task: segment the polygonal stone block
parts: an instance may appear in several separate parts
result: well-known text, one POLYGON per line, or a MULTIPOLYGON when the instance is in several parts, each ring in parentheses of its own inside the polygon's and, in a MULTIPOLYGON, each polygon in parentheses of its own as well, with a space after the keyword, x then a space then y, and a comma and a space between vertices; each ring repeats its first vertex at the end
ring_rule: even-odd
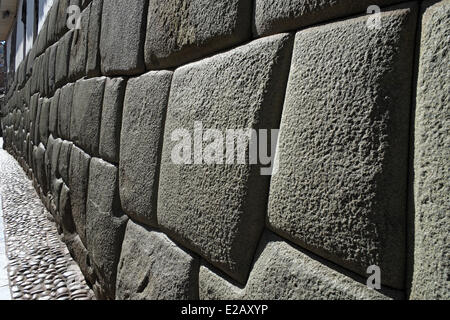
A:
POLYGON ((163 133, 164 118, 166 110, 172 76, 172 72, 166 71, 157 71, 148 73, 140 77, 129 80, 126 89, 120 143, 120 155, 119 172, 121 201, 123 210, 131 217, 145 224, 156 225, 156 204, 159 164, 159 155, 163 133))
POLYGON ((80 13, 80 29, 74 29, 72 37, 70 53, 69 62, 69 66, 68 77, 70 82, 74 82, 82 77, 86 75, 87 48, 88 42, 89 23, 90 7, 89 7, 80 13))
POLYGON ((245 282, 264 222, 270 177, 261 175, 260 164, 249 164, 249 144, 240 145, 237 149, 244 149, 235 153, 237 141, 250 130, 278 128, 292 49, 293 37, 288 34, 281 34, 255 41, 227 52, 179 68, 175 71, 171 87, 164 135, 158 201, 158 223, 173 237, 187 247, 193 250, 240 282, 245 282), (194 147, 198 151, 190 152, 183 148, 188 160, 180 163, 172 155, 177 154, 181 143, 187 144, 190 150, 193 137, 196 141, 205 139, 204 148, 194 147), (209 159, 205 156, 207 147, 214 142, 223 146, 228 138, 230 142, 226 152, 215 151, 220 156, 209 159), (208 143, 199 126, 207 130, 211 128, 219 130, 219 137, 210 138, 208 143), (239 130, 237 135, 226 131, 230 129, 239 130), (177 136, 183 129, 182 140, 177 136))
POLYGON ((198 299, 198 285, 199 259, 178 247, 162 233, 150 230, 129 220, 127 226, 120 259, 117 280, 116 299, 121 300, 182 300, 186 299, 191 300, 198 299))
POLYGON ((118 171, 116 167, 98 158, 93 158, 90 163, 88 196, 87 200, 86 217, 86 228, 87 248, 92 257, 93 266, 96 271, 99 283, 106 294, 112 299, 115 297, 115 287, 117 270, 117 266, 119 261, 122 243, 128 218, 121 212, 118 188, 118 171))
POLYGON ((450 207, 449 195, 450 191, 450 179, 449 162, 450 156, 449 123, 448 119, 450 102, 449 92, 450 76, 448 69, 450 58, 448 46, 448 37, 450 33, 450 1, 442 1, 427 8, 423 16, 420 48, 419 69, 415 122, 414 173, 414 202, 415 222, 413 229, 415 233, 414 267, 411 299, 450 300, 450 254, 449 239, 450 221, 449 217, 450 207))
POLYGON ((147 0, 105 0, 103 4, 100 44, 101 66, 102 74, 107 76, 120 75, 132 75, 141 73, 145 71, 143 51, 145 35, 147 0))
POLYGON ((58 109, 60 94, 61 90, 59 88, 55 93, 53 97, 51 98, 49 116, 49 132, 53 134, 55 136, 57 136, 58 132, 57 128, 58 126, 58 109))
POLYGON ((114 163, 119 163, 120 134, 122 121, 122 114, 124 98, 126 86, 126 80, 122 78, 107 78, 105 85, 103 104, 101 116, 99 151, 100 157, 107 161, 114 163))
POLYGON ((405 254, 405 238, 409 125, 410 102, 416 14, 416 4, 410 3, 401 8, 381 13, 381 29, 368 29, 365 16, 308 29, 297 33, 283 112, 277 157, 279 170, 272 178, 268 209, 268 224, 274 231, 313 252, 364 276, 369 265, 378 265, 381 269, 381 283, 398 289, 404 288, 405 254))
POLYGON ((358 13, 365 14, 369 8, 369 6, 376 5, 380 7, 401 2, 403 0, 323 0, 319 1, 301 0, 255 0, 254 11, 254 32, 256 36, 265 36, 276 33, 299 29, 308 26, 322 22, 342 17, 347 17, 358 13))
POLYGON ((199 294, 201 300, 321 300, 384 300, 392 298, 402 298, 402 293, 384 288, 380 292, 367 287, 365 279, 348 275, 346 271, 331 265, 326 260, 316 260, 317 258, 292 246, 279 237, 267 231, 263 236, 257 255, 246 286, 242 289, 206 265, 200 266, 199 285, 199 294))
POLYGON ((70 197, 70 191, 66 184, 63 183, 60 194, 59 201, 59 211, 61 226, 63 230, 65 237, 67 237, 72 234, 74 234, 76 230, 75 227, 72 215, 70 197))
POLYGON ((62 142, 59 155, 58 164, 58 172, 61 177, 62 177, 63 181, 67 184, 69 183, 69 176, 70 160, 71 150, 73 145, 74 144, 68 141, 62 141, 62 142))
POLYGON ((60 137, 67 140, 70 139, 70 133, 71 115, 73 99, 73 96, 75 84, 68 84, 62 88, 61 91, 58 106, 58 132, 60 137))
POLYGON ((250 38, 251 30, 250 26, 251 20, 252 2, 247 0, 204 0, 200 1, 178 0, 150 0, 147 19, 147 30, 145 46, 145 60, 148 69, 161 69, 181 65, 222 49, 232 47, 250 38))
POLYGON ((102 77, 103 78, 94 78, 86 80, 80 80, 76 82, 73 97, 72 109, 71 113, 70 134, 71 140, 82 148, 88 153, 93 156, 98 156, 98 151, 100 131, 101 118, 104 90, 106 78, 102 77))
POLYGON ((71 195, 71 200, 72 214, 77 233, 85 245, 87 244, 86 237, 86 205, 88 185, 89 175, 89 166, 91 157, 76 146, 71 147, 71 149, 69 179, 69 187, 71 195))
POLYGON ((42 103, 41 110, 39 114, 39 141, 43 143, 45 147, 46 145, 47 147, 47 142, 49 134, 49 121, 50 105, 51 101, 49 99, 45 98, 44 98, 42 103))
POLYGON ((101 30, 102 8, 103 4, 103 0, 93 0, 90 6, 89 26, 88 39, 86 69, 86 75, 90 77, 101 76, 100 63, 100 54, 99 47, 101 30))
POLYGON ((70 53, 73 31, 68 31, 58 42, 58 46, 56 55, 55 80, 55 84, 56 88, 60 88, 62 86, 67 82, 67 78, 69 73, 69 69, 70 53))

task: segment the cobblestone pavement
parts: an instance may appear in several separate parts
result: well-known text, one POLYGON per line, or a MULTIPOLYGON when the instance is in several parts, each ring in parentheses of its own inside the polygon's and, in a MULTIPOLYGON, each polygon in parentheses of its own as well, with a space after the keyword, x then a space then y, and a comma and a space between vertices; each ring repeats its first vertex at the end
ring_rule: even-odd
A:
POLYGON ((7 273, 8 273, 12 299, 31 300, 90 300, 94 297, 93 293, 87 285, 79 268, 70 255, 65 245, 60 239, 54 222, 49 220, 49 214, 41 202, 30 181, 20 166, 12 156, 2 149, 2 141, 0 137, 0 191, 3 201, 3 220, 6 243, 6 254, 8 261, 7 273))

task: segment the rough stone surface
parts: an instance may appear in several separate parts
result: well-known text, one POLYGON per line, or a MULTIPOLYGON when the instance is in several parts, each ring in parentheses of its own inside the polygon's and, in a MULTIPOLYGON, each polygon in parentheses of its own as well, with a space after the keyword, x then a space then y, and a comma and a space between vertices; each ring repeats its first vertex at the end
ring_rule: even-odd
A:
POLYGON ((403 0, 323 0, 319 1, 303 0, 255 0, 254 23, 253 29, 255 36, 265 36, 276 33, 299 29, 308 26, 329 20, 358 14, 365 14, 369 6, 373 5, 384 6, 401 2, 403 0))
POLYGON ((73 144, 72 142, 66 141, 62 141, 59 157, 58 164, 58 172, 61 177, 62 177, 63 181, 67 184, 69 183, 69 175, 70 161, 71 151, 73 144))
POLYGON ((61 226, 63 230, 66 237, 70 235, 75 233, 76 229, 74 224, 72 215, 70 197, 70 191, 66 184, 63 184, 61 190, 59 200, 59 211, 61 226))
POLYGON ((70 138, 71 111, 72 109, 73 96, 74 88, 75 84, 69 84, 65 86, 61 89, 61 91, 58 106, 58 132, 60 137, 66 140, 70 138))
POLYGON ((278 127, 293 41, 291 35, 283 34, 258 40, 228 52, 181 67, 175 71, 172 83, 166 121, 162 157, 158 204, 158 222, 168 233, 187 247, 193 250, 240 282, 245 282, 257 243, 264 224, 269 178, 261 175, 260 166, 245 164, 223 164, 213 165, 204 163, 195 165, 177 164, 172 161, 171 156, 176 145, 172 138, 174 130, 184 128, 193 136, 194 122, 201 121, 204 129, 217 128, 225 136, 227 129, 269 129, 278 127))
POLYGON ((49 116, 49 132, 56 136, 58 133, 58 110, 59 100, 61 91, 59 88, 55 93, 53 97, 51 98, 49 116))
POLYGON ((86 75, 86 69, 88 38, 89 26, 90 6, 81 12, 80 19, 80 28, 73 31, 70 53, 69 62, 69 66, 68 77, 70 82, 74 82, 82 77, 86 75))
POLYGON ((171 67, 183 64, 224 48, 232 47, 250 38, 251 30, 250 24, 251 20, 252 2, 247 0, 203 0, 199 1, 179 0, 149 0, 145 49, 145 60, 148 69, 159 69, 171 67))
MULTIPOLYGON (((263 237, 257 253, 253 267, 245 287, 241 288, 206 265, 200 266, 199 285, 199 294, 201 300, 245 300, 249 299, 254 300, 381 300, 390 299, 390 297, 367 287, 363 278, 354 279, 346 274, 345 270, 330 267, 328 263, 298 249, 287 243, 281 238, 267 231, 263 237)), ((384 289, 382 291, 392 295, 397 298, 401 297, 402 293, 384 289)))
POLYGON ((380 30, 366 28, 366 18, 357 18, 297 32, 281 125, 278 160, 279 170, 272 178, 268 210, 268 224, 272 229, 302 246, 328 259, 344 266, 364 276, 369 265, 377 265, 382 269, 382 284, 400 289, 404 288, 406 203, 410 100, 412 75, 412 57, 417 9, 413 3, 403 8, 383 13, 381 21, 383 26, 380 30))
POLYGON ((413 283, 410 298, 415 299, 433 299, 450 300, 450 250, 449 246, 450 216, 450 173, 449 169, 450 149, 448 110, 450 103, 449 93, 450 79, 448 68, 450 61, 448 38, 450 34, 450 1, 442 1, 428 8, 423 15, 421 38, 421 44, 415 125, 414 177, 415 243, 413 283))
POLYGON ((101 30, 102 8, 103 4, 103 0, 93 0, 90 6, 89 26, 88 39, 87 55, 86 68, 86 75, 90 77, 101 76, 100 63, 100 54, 99 47, 101 30))
POLYGON ((76 146, 72 146, 71 150, 69 179, 69 186, 71 198, 72 214, 77 233, 85 246, 87 245, 86 236, 86 205, 89 176, 89 166, 91 157, 76 146))
POLYGON ((76 82, 73 97, 70 128, 70 136, 72 141, 92 156, 98 156, 101 119, 103 100, 104 90, 106 78, 102 77, 100 78, 94 78, 86 80, 80 80, 76 82))
POLYGON ((129 220, 127 226, 120 259, 117 280, 116 299, 123 300, 189 300, 198 299, 198 287, 199 259, 195 257, 178 247, 162 233, 150 230, 129 220))
POLYGON ((126 80, 123 78, 108 78, 106 81, 105 86, 100 130, 99 153, 103 159, 112 163, 119 163, 120 137, 122 119, 122 114, 124 98, 126 86, 126 80))
POLYGON ((55 86, 56 64, 56 59, 58 46, 59 45, 55 44, 53 46, 49 48, 49 52, 48 69, 48 86, 49 94, 52 96, 55 90, 55 86))
POLYGON ((39 141, 43 143, 45 147, 46 146, 47 146, 48 137, 49 133, 49 122, 50 104, 50 100, 46 98, 45 97, 43 101, 42 102, 41 110, 39 114, 39 141))
POLYGON ((116 75, 132 75, 141 73, 145 71, 144 56, 145 27, 146 25, 145 19, 148 5, 147 0, 117 0, 113 1, 104 1, 103 6, 101 28, 100 46, 101 66, 102 74, 107 76, 116 75))
POLYGON ((73 31, 69 31, 59 40, 58 45, 56 56, 56 60, 55 77, 55 84, 58 89, 66 83, 67 83, 67 79, 69 72, 69 68, 70 54, 71 44, 73 33, 73 31))
POLYGON ((115 290, 117 267, 119 261, 122 243, 128 218, 121 212, 118 185, 118 170, 115 166, 97 158, 93 158, 90 163, 88 195, 86 213, 86 226, 87 248, 92 255, 92 262, 98 278, 97 280, 109 298, 114 299, 115 295, 115 290))
POLYGON ((164 71, 154 71, 128 81, 124 101, 123 117, 120 144, 120 157, 119 172, 121 204, 124 211, 131 217, 145 224, 156 225, 156 207, 159 165, 159 157, 162 141, 164 121, 172 76, 172 72, 164 71))
POLYGON ((70 4, 70 0, 58 0, 58 5, 57 18, 55 31, 58 38, 60 38, 68 31, 67 24, 67 8, 68 8, 70 4))

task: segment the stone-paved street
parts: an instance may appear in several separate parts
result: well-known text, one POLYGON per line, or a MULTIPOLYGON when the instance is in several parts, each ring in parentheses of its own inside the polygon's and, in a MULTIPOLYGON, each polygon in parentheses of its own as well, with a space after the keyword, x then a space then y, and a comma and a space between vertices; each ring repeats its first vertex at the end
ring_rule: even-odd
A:
POLYGON ((7 268, 12 299, 39 300, 57 299, 62 300, 88 300, 93 299, 93 294, 87 285, 79 268, 71 257, 65 245, 59 238, 55 224, 49 220, 50 215, 41 202, 30 181, 14 158, 1 148, 3 140, 0 137, 0 190, 3 206, 3 221, 6 244, 7 268))

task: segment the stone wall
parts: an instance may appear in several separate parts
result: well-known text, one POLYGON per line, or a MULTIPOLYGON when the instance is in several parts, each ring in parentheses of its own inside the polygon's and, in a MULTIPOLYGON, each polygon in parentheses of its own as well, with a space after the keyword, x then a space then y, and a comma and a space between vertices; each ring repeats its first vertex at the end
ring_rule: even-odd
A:
POLYGON ((325 1, 287 0, 58 0, 54 4, 31 51, 19 67, 2 110, 5 147, 20 161, 57 223, 61 236, 99 298, 141 299, 449 299, 449 195, 450 191, 448 122, 450 1, 353 0, 325 1), (193 131, 198 123, 214 129, 280 129, 276 157, 277 172, 272 177, 260 174, 261 164, 176 164, 170 159, 174 148, 173 132, 181 128, 193 131), (80 29, 67 30, 65 11, 71 3, 82 6, 80 29), (374 265, 381 269, 381 290, 367 288, 368 267, 374 265), (378 26, 365 11, 371 4, 382 7, 378 26))

